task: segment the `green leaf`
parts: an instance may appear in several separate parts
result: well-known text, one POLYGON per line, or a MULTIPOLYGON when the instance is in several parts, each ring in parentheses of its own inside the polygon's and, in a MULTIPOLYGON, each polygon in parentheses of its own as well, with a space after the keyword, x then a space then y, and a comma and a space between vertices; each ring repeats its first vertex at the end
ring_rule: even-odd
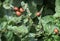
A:
POLYGON ((46 16, 42 18, 42 22, 43 28, 47 35, 49 34, 49 35, 53 33, 53 31, 56 26, 53 22, 54 22, 55 18, 52 17, 54 16, 46 16))
POLYGON ((27 18, 23 20, 25 24, 26 23, 28 22, 28 18, 27 18))
POLYGON ((2 41, 1 37, 2 35, 0 32, 0 41, 2 41))
POLYGON ((55 41, 60 41, 60 36, 56 35, 52 35, 52 37, 53 37, 55 41))
POLYGON ((60 17, 60 0, 56 0, 55 3, 56 7, 55 8, 56 13, 55 13, 54 17, 60 17))
POLYGON ((3 4, 3 7, 6 9, 11 9, 11 6, 13 9, 13 4, 12 6, 13 0, 5 0, 3 4))
POLYGON ((29 37, 35 37, 35 34, 33 33, 29 33, 29 37))
POLYGON ((42 17, 42 22, 45 23, 53 22, 55 20, 52 15, 50 15, 48 16, 42 17))
POLYGON ((24 41, 36 41, 38 40, 32 37, 28 37, 21 40, 24 41))
POLYGON ((0 25, 0 31, 5 32, 3 31, 7 28, 6 25, 7 27, 7 22, 2 22, 0 25))
POLYGON ((18 27, 16 26, 8 26, 8 30, 12 30, 11 31, 15 33, 13 34, 19 35, 17 36, 21 37, 28 33, 28 30, 26 26, 22 25, 18 27))
POLYGON ((13 38, 13 32, 9 31, 7 32, 5 32, 4 36, 6 37, 7 41, 13 41, 14 36, 13 38))
POLYGON ((0 3, 0 7, 2 5, 1 1, 0 3))

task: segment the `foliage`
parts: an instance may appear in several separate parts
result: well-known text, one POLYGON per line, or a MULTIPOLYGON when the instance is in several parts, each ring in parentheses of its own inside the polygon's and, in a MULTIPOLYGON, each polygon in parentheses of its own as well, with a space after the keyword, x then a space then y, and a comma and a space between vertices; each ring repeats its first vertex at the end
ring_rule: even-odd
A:
POLYGON ((29 0, 31 1, 27 0, 0 0, 0 41, 60 41, 60 13, 59 15, 60 11, 60 7, 59 9, 60 5, 59 1, 60 3, 60 0, 50 0, 52 1, 48 0, 37 0, 39 1, 35 0, 29 0), (19 13, 17 14, 22 14, 18 16, 16 13, 16 10, 15 12, 14 7, 18 7, 18 8, 19 9, 19 10, 18 11, 19 13), (24 8, 23 9, 24 11, 23 12, 19 11, 20 10, 20 9, 19 8, 24 8), (54 32, 55 27, 56 29, 57 27, 56 31, 57 29, 57 32, 54 32), (37 14, 38 11, 38 16, 37 14))

